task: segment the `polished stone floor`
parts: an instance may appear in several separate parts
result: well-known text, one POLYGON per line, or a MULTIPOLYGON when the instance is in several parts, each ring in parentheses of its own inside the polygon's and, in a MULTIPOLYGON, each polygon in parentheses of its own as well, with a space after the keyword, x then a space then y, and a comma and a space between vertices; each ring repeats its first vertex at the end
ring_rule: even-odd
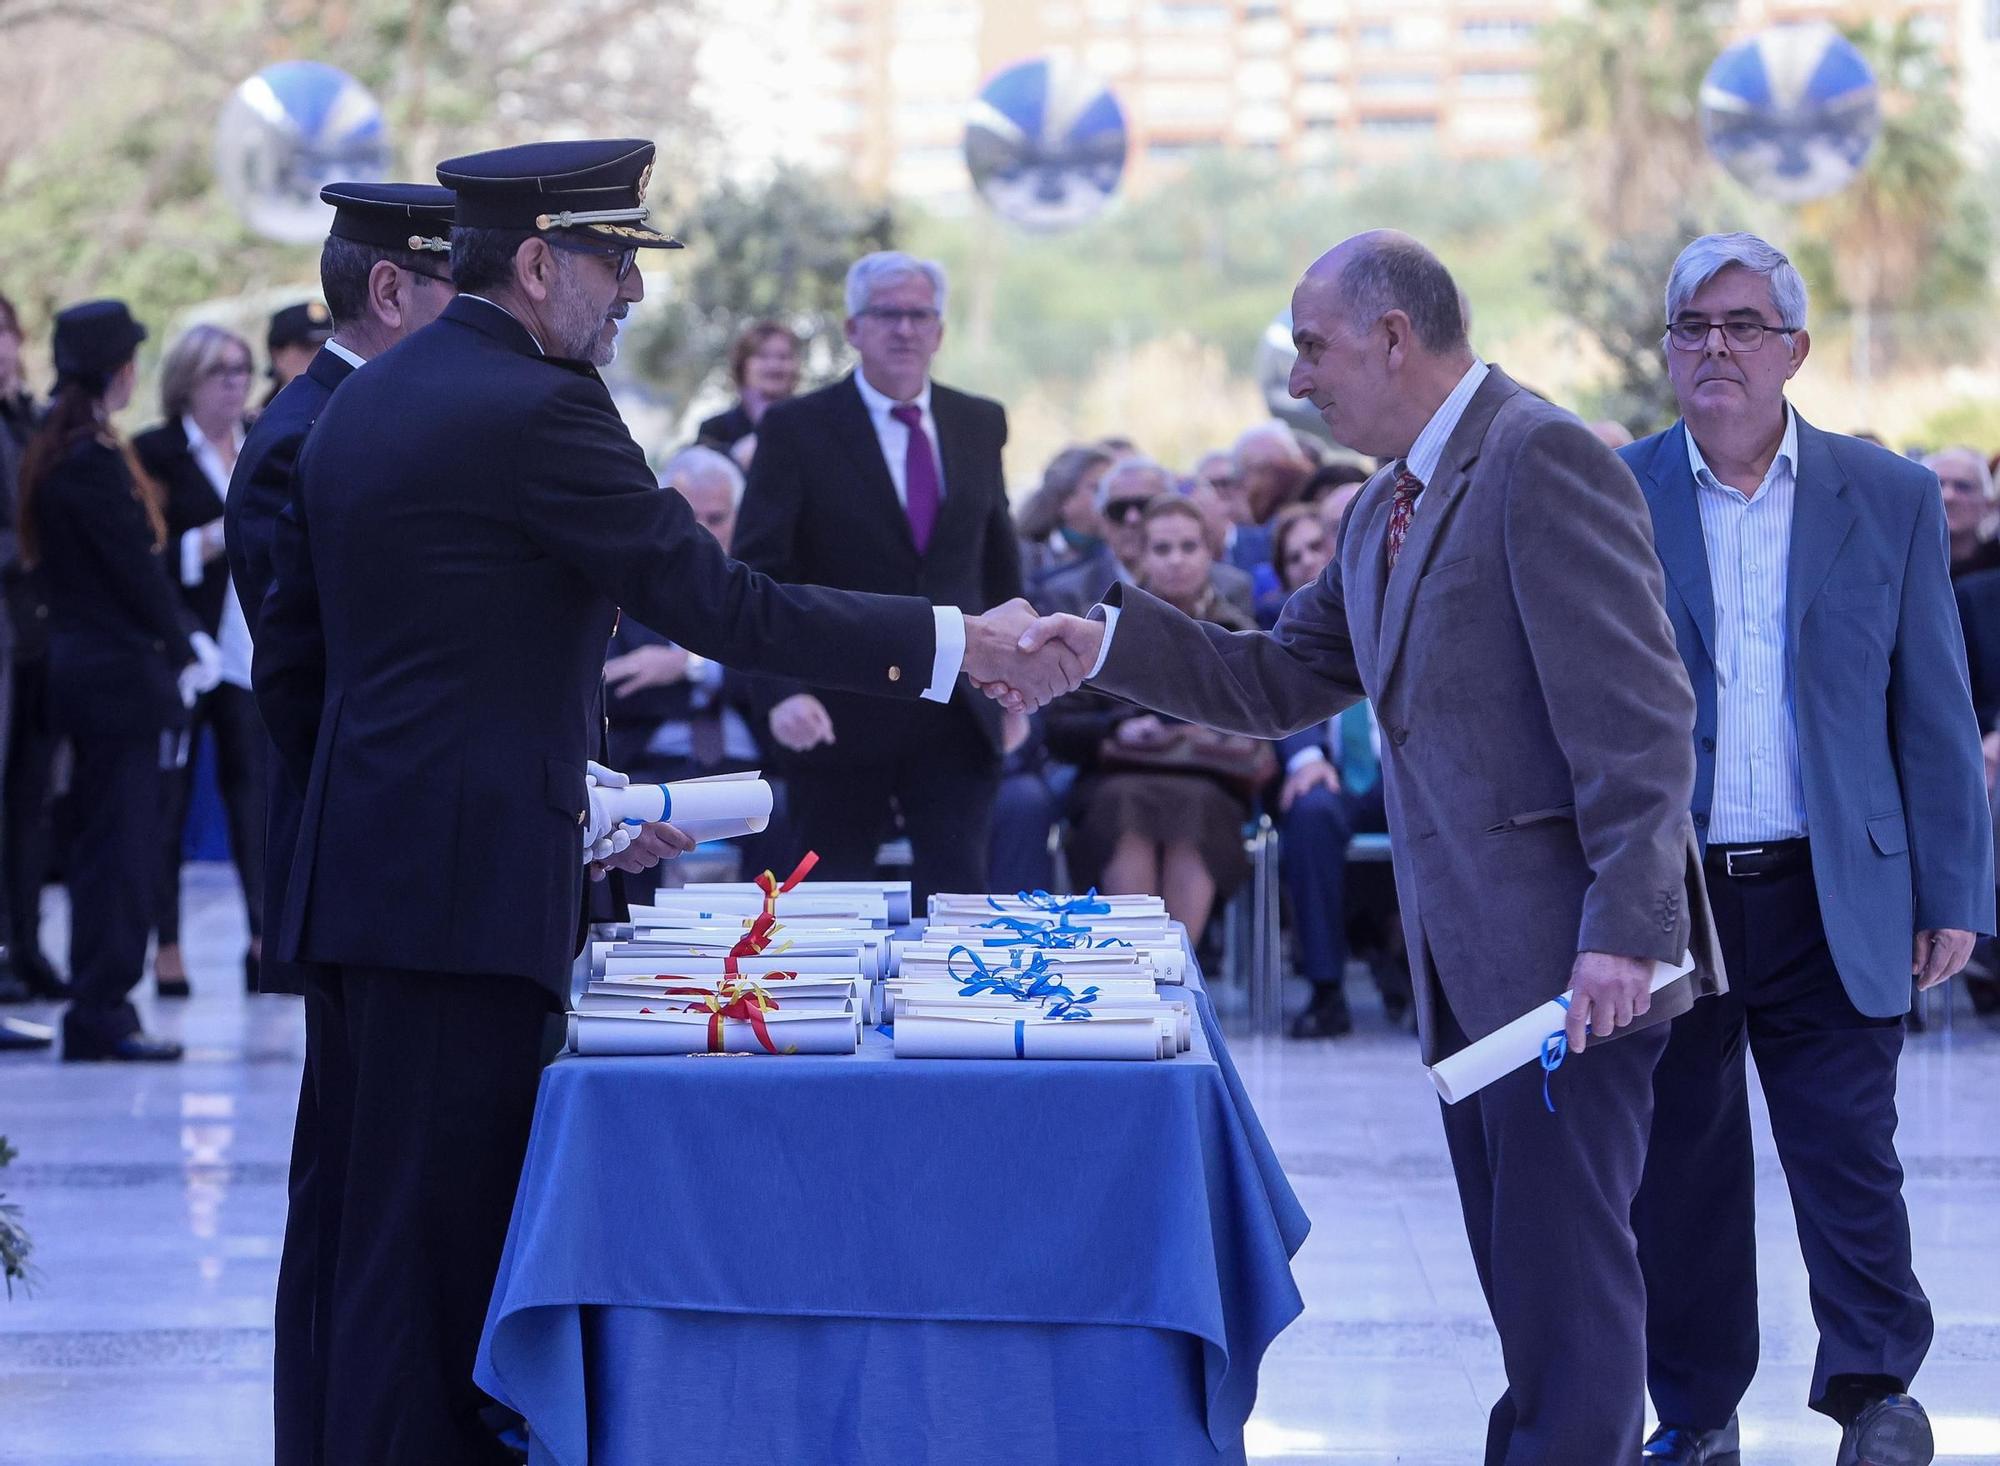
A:
MULTIPOLYGON (((0 1466, 256 1466, 269 1461, 270 1303, 283 1214, 285 1166, 302 1038, 295 1001, 241 995, 242 916, 222 868, 191 871, 187 931, 197 996, 187 1004, 147 1004, 150 1024, 190 1045, 180 1067, 63 1066, 44 1056, 0 1056, 0 1127, 23 1153, 0 1184, 29 1211, 42 1278, 31 1295, 0 1302, 0 1466)), ((1458 1220, 1434 1099, 1405 1038, 1365 1011, 1357 1036, 1321 1045, 1241 1037, 1233 1051, 1315 1227, 1296 1267, 1309 1309, 1268 1358, 1249 1444, 1253 1461, 1472 1466, 1501 1373, 1458 1220)), ((1921 1274, 1937 1307, 1938 1339, 1917 1390, 1934 1414, 1942 1461, 2000 1463, 2000 1032, 1959 1007, 1950 1037, 1936 1031, 1911 1041, 1903 1077, 1903 1142, 1921 1274)), ((1760 1186, 1764 1366, 1744 1409, 1747 1466, 1831 1466, 1837 1432, 1802 1406, 1814 1339, 1786 1194, 1766 1137, 1760 1186)), ((51 937, 66 925, 52 892, 51 937)))

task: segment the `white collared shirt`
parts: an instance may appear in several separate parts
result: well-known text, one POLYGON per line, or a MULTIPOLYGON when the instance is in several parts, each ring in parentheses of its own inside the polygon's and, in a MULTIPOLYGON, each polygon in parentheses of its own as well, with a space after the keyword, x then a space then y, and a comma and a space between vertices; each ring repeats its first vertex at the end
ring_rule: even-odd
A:
MULTIPOLYGON (((1438 470, 1445 448, 1477 391, 1490 371, 1489 365, 1477 357, 1420 432, 1402 463, 1427 488, 1438 470)), ((1097 658, 1086 678, 1096 678, 1108 659, 1120 612, 1119 608, 1100 604, 1091 614, 1102 619, 1106 627, 1097 658)), ((1420 511, 1424 498, 1420 494, 1412 511, 1420 511)))
MULTIPOLYGON (((1476 357, 1473 363, 1420 432, 1403 460, 1403 467, 1428 488, 1437 474, 1445 449, 1477 390, 1490 372, 1490 366, 1476 357)), ((1424 496, 1418 495, 1412 512, 1420 512, 1424 496)))
POLYGON ((1749 497, 1715 478, 1690 430, 1686 435, 1715 606, 1715 664, 1717 703, 1717 749, 1707 837, 1714 844, 1741 844, 1801 837, 1807 832, 1793 692, 1787 673, 1787 586, 1798 455, 1797 420, 1787 404, 1785 432, 1776 456, 1755 494, 1749 497))
MULTIPOLYGON (((232 577, 225 581, 225 596, 216 638, 221 657, 221 680, 246 690, 251 687, 252 642, 232 577)), ((182 425, 191 453, 220 498, 226 502, 231 474, 214 444, 206 437, 191 416, 183 416, 182 425)), ((180 540, 181 582, 190 587, 200 584, 205 573, 204 542, 208 525, 185 532, 180 540)), ((233 447, 240 454, 245 435, 240 423, 233 427, 233 447)))
MULTIPOLYGON (((869 382, 864 371, 857 366, 854 380, 868 412, 899 502, 907 509, 908 501, 906 471, 910 429, 891 415, 893 409, 905 404, 882 393, 869 382)), ((946 491, 937 426, 931 412, 931 384, 927 378, 918 395, 909 402, 921 412, 921 425, 929 440, 936 471, 940 503, 946 491)))
POLYGON ((324 349, 328 350, 355 369, 366 364, 367 359, 361 356, 335 339, 329 338, 324 344, 324 349))

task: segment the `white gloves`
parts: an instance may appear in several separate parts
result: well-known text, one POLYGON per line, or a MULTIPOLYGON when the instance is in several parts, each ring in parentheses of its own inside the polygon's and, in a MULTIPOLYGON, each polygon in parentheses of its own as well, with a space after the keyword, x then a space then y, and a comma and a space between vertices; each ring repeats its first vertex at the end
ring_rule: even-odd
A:
POLYGON ((588 805, 588 815, 582 838, 583 862, 587 864, 617 855, 631 844, 635 832, 620 819, 615 801, 608 797, 606 791, 623 789, 630 783, 627 775, 588 760, 586 781, 588 805))
POLYGON ((216 643, 206 632, 196 631, 189 637, 196 660, 182 668, 177 677, 178 689, 184 706, 191 708, 197 698, 219 686, 221 679, 221 653, 216 643))

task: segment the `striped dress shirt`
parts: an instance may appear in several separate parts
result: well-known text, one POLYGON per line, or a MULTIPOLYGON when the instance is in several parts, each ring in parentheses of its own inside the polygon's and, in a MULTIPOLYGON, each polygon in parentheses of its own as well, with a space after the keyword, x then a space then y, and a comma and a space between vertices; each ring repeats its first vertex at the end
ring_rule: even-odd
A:
POLYGON ((1798 445, 1796 420, 1787 404, 1785 433, 1777 454, 1756 493, 1750 498, 1715 478, 1690 431, 1687 439, 1715 606, 1715 668, 1718 732, 1708 838, 1715 844, 1747 844, 1801 837, 1807 833, 1796 726, 1794 692, 1787 674, 1787 591, 1798 445))

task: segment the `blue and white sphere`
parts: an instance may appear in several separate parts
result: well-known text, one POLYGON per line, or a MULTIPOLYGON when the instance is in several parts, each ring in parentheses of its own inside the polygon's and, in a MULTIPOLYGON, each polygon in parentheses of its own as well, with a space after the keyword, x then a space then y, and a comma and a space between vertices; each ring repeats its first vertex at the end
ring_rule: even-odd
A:
POLYGON ((969 110, 964 147, 974 186, 994 211, 1029 231, 1052 232, 1076 227, 1101 213, 1119 187, 1129 145, 1125 115, 1114 95, 1085 72, 1057 59, 1034 59, 1007 67, 989 80, 969 110))
POLYGON ((366 88, 340 69, 315 61, 293 61, 269 65, 235 89, 218 118, 214 149, 216 171, 225 193, 253 232, 283 243, 314 243, 326 236, 334 210, 318 198, 319 189, 333 181, 385 181, 392 161, 380 104, 366 88))
POLYGON ((1851 182, 1863 166, 1881 130, 1877 79, 1862 54, 1830 24, 1813 22, 1778 25, 1722 52, 1705 77, 1700 94, 1702 128, 1710 151, 1739 182, 1762 198, 1798 205, 1836 192, 1851 182))

